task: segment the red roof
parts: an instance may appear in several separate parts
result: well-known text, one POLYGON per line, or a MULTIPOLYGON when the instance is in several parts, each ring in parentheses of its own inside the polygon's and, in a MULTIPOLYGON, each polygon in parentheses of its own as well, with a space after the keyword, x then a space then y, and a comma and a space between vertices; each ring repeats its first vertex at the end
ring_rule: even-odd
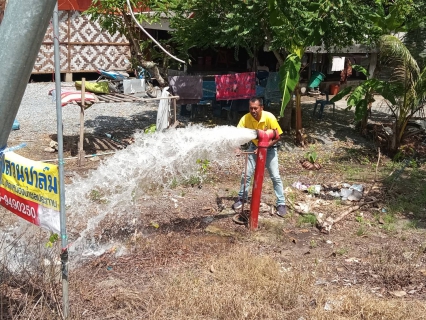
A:
MULTIPOLYGON (((83 12, 89 8, 92 2, 92 0, 58 0, 58 4, 59 10, 72 10, 79 11, 83 12)), ((134 10, 136 12, 145 11, 149 11, 149 9, 144 7, 143 5, 144 1, 141 1, 142 5, 138 5, 135 7, 139 8, 134 10)))
POLYGON ((59 0, 58 3, 59 10, 70 10, 83 11, 87 10, 90 6, 92 2, 92 0, 59 0))

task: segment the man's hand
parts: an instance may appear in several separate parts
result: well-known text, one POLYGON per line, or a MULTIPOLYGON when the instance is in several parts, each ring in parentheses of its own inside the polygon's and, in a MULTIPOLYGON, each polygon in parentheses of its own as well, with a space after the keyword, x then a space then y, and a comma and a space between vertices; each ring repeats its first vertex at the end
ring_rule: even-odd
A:
POLYGON ((238 149, 234 149, 236 150, 234 151, 236 156, 239 157, 241 155, 242 151, 240 148, 236 148, 238 149))
POLYGON ((271 147, 275 145, 280 140, 280 136, 278 134, 278 138, 277 136, 274 140, 270 140, 269 143, 268 147, 271 147))

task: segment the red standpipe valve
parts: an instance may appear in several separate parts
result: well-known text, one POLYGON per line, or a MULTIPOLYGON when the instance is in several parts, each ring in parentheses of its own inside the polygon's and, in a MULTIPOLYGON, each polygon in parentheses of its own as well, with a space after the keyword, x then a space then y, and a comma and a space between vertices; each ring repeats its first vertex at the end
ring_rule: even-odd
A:
POLYGON ((279 134, 277 130, 270 129, 265 131, 261 130, 257 130, 258 144, 257 157, 253 185, 251 204, 250 209, 250 213, 249 226, 250 230, 256 230, 258 227, 258 219, 262 187, 267 154, 267 149, 269 146, 269 142, 278 138, 279 134))
POLYGON ((279 136, 278 131, 277 129, 269 129, 265 131, 261 130, 257 130, 258 146, 259 147, 268 147, 269 145, 269 141, 276 139, 279 136))

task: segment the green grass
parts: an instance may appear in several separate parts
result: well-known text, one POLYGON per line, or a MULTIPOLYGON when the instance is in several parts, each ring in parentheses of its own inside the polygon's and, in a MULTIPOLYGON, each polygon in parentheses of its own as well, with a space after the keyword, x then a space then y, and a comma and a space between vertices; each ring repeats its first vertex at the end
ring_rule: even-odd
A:
POLYGON ((405 224, 404 229, 418 229, 419 227, 419 221, 415 219, 410 221, 405 224))
POLYGON ((356 233, 357 236, 361 236, 366 235, 366 231, 367 233, 365 225, 361 225, 358 229, 356 233))
POLYGON ((299 227, 303 225, 308 224, 312 226, 315 226, 317 221, 317 219, 315 215, 313 214, 307 214, 299 217, 298 222, 299 227))
POLYGON ((399 173, 399 175, 386 180, 385 185, 390 189, 389 199, 387 206, 392 214, 403 213, 407 214, 411 211, 416 219, 423 219, 426 215, 424 208, 426 208, 426 185, 425 181, 426 177, 426 172, 422 170, 406 168, 403 172, 399 173))
POLYGON ((347 254, 349 250, 345 247, 341 247, 343 248, 340 248, 336 250, 336 254, 342 256, 347 254))

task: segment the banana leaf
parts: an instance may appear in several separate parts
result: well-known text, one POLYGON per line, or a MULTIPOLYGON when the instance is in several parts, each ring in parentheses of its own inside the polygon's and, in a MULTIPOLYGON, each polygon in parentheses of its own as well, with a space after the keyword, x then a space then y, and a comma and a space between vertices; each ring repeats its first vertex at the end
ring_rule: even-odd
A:
POLYGON ((279 72, 281 81, 280 88, 283 93, 281 109, 280 114, 281 118, 284 114, 284 111, 287 105, 290 100, 294 90, 298 84, 300 75, 299 73, 301 66, 301 59, 297 54, 293 53, 288 55, 282 66, 280 68, 279 72))
POLYGON ((331 99, 330 100, 331 103, 341 100, 342 98, 351 92, 352 88, 352 86, 349 86, 340 91, 331 99))

